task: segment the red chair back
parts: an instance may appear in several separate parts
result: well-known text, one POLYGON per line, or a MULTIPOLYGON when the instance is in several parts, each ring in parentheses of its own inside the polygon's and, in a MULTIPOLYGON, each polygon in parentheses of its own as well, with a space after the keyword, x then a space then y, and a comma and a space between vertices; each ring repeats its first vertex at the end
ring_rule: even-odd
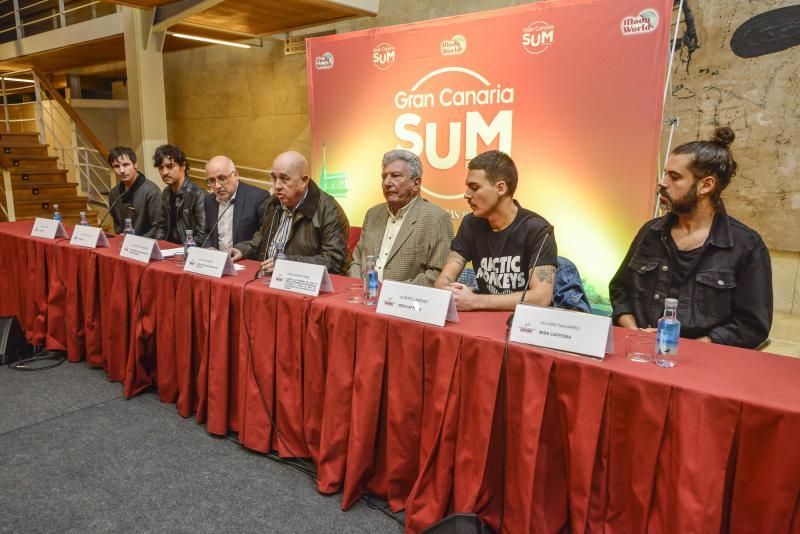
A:
POLYGON ((361 227, 350 227, 348 239, 348 250, 351 254, 356 246, 360 237, 362 231, 361 227))

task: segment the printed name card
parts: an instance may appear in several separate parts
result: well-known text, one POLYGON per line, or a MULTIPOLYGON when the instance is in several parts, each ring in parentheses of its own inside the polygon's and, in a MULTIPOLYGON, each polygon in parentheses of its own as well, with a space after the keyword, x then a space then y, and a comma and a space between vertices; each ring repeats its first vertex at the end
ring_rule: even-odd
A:
POLYGON ((515 342, 555 349, 603 359, 605 354, 614 352, 611 318, 549 307, 520 304, 516 308, 509 339, 515 342))
POLYGON ((37 218, 36 218, 31 232, 31 236, 49 239, 55 239, 56 237, 60 237, 64 238, 68 237, 67 233, 62 223, 59 221, 53 219, 37 218))
POLYGON ((224 274, 237 276, 233 263, 229 254, 218 250, 195 247, 188 248, 188 255, 185 261, 184 271, 219 278, 224 274))
POLYGON ((304 263, 287 260, 276 260, 270 283, 270 288, 283 290, 311 296, 318 296, 320 291, 333 292, 333 286, 325 266, 304 263))
POLYGON ((72 236, 70 241, 70 245, 79 246, 88 248, 109 247, 109 244, 107 239, 101 228, 97 227, 85 226, 78 225, 74 227, 72 236))
POLYGON ((148 264, 150 259, 160 260, 164 259, 156 240, 144 237, 126 234, 123 243, 119 256, 148 264))
POLYGON ((434 288, 418 286, 411 284, 384 280, 376 309, 377 313, 393 316, 438 326, 444 326, 445 321, 458 322, 458 316, 451 291, 434 288))

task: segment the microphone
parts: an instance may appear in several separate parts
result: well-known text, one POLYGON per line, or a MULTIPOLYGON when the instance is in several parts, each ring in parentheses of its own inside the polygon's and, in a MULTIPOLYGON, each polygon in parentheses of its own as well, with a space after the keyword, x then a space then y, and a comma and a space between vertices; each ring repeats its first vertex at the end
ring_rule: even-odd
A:
MULTIPOLYGON (((549 231, 543 239, 533 263, 533 264, 529 269, 528 283, 526 285, 522 293, 518 304, 524 303, 525 297, 531 281, 533 276, 533 272, 537 265, 539 258, 544 246, 550 235, 549 231)), ((513 320, 514 316, 514 312, 513 311, 507 319, 507 326, 510 330, 513 320)))
POLYGON ((119 202, 130 192, 130 187, 116 199, 111 205, 100 221, 98 226, 101 227, 103 223, 116 205, 119 202))
POLYGON ((215 223, 211 229, 205 237, 199 248, 204 248, 206 243, 216 229, 222 218, 225 214, 234 204, 236 199, 233 197, 228 205, 218 217, 215 223))
MULTIPOLYGON (((270 227, 268 234, 265 248, 264 255, 261 261, 263 262, 266 261, 269 254, 270 245, 273 235, 272 235, 274 224, 276 217, 280 211, 279 209, 275 209, 271 220, 270 227)), ((256 272, 255 278, 259 278, 262 276, 262 272, 260 268, 256 272)))

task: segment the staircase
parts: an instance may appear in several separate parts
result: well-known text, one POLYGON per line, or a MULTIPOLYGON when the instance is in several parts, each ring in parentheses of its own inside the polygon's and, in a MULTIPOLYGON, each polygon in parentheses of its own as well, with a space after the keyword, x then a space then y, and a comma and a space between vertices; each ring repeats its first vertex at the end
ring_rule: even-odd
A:
MULTIPOLYGON (((59 168, 58 158, 48 155, 48 146, 39 142, 39 134, 0 131, 0 165, 4 169, 3 198, 9 198, 4 188, 10 186, 13 193, 13 210, 16 220, 29 220, 39 217, 52 218, 54 204, 58 205, 65 223, 77 223, 80 219, 79 212, 84 211, 91 224, 97 224, 97 213, 88 208, 86 196, 79 194, 77 184, 67 182, 67 170, 59 168)), ((7 221, 5 214, 0 213, 0 217, 7 221)), ((11 214, 10 206, 6 209, 11 214)))

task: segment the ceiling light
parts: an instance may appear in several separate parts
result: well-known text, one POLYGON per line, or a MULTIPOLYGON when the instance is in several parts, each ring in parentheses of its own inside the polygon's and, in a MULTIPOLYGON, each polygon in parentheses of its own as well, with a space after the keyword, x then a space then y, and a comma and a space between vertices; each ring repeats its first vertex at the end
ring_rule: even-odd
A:
POLYGON ((0 75, 5 81, 17 82, 28 83, 33 83, 34 81, 35 80, 24 79, 11 77, 7 77, 0 75))
POLYGON ((229 46, 241 48, 251 48, 250 45, 241 43, 198 36, 180 33, 171 32, 167 32, 169 35, 180 38, 185 39, 204 42, 229 46))

